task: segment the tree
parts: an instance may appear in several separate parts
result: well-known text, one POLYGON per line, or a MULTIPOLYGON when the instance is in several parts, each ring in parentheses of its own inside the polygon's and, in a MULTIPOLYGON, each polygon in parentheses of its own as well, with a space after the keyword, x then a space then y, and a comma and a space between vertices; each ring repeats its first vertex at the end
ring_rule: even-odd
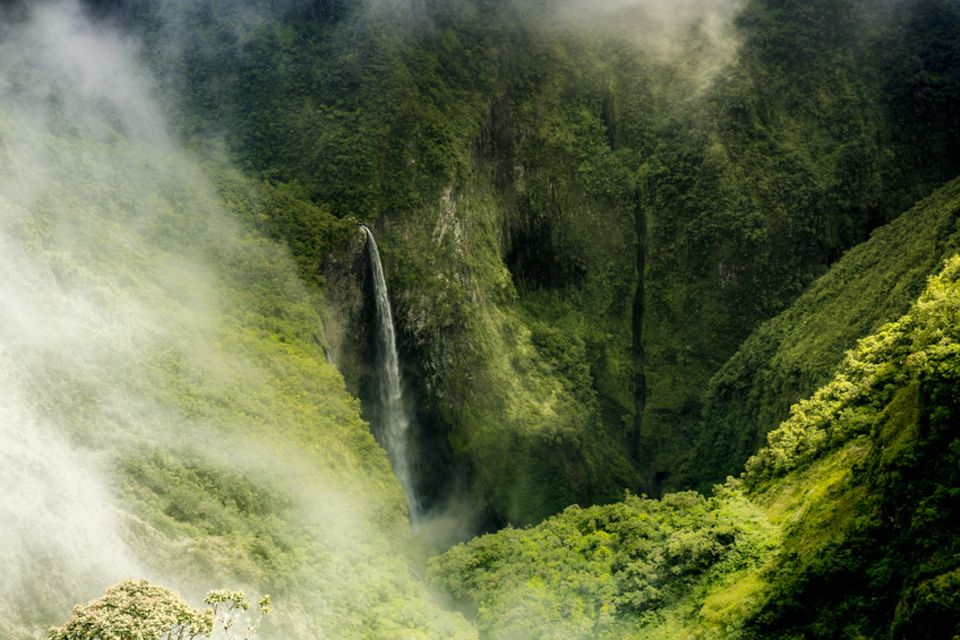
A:
POLYGON ((205 599, 206 608, 201 610, 190 607, 177 593, 144 580, 131 580, 127 579, 109 588, 102 598, 75 607, 71 616, 64 626, 51 628, 48 633, 48 640, 176 640, 197 640, 211 637, 215 629, 222 629, 228 640, 248 640, 255 635, 263 618, 271 609, 269 595, 258 601, 258 617, 244 620, 250 605, 242 591, 210 590, 205 599), (242 636, 235 628, 244 621, 242 636))

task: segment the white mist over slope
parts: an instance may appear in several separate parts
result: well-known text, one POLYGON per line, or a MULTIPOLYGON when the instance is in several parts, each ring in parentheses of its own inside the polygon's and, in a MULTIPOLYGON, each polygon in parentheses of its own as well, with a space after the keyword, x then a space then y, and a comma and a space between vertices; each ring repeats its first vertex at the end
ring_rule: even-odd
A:
POLYGON ((97 455, 76 448, 68 436, 85 417, 69 410, 62 396, 65 371, 82 378, 113 366, 112 357, 132 345, 142 316, 136 307, 112 296, 98 300, 84 294, 65 291, 65 275, 57 271, 67 248, 53 249, 59 224, 48 216, 51 205, 45 185, 63 180, 46 144, 50 139, 39 133, 55 108, 73 126, 100 136, 110 129, 100 116, 78 106, 52 85, 41 86, 40 73, 69 83, 71 89, 124 117, 127 125, 142 122, 153 141, 162 139, 134 75, 120 65, 128 58, 126 45, 116 38, 104 37, 93 47, 93 33, 81 29, 74 7, 41 7, 35 20, 1 45, 4 68, 0 78, 0 161, 3 167, 0 183, 0 476, 0 561, 5 575, 0 584, 0 629, 4 637, 17 637, 16 621, 43 626, 52 615, 62 615, 76 596, 90 594, 127 575, 147 575, 122 538, 110 491, 97 455), (109 97, 112 91, 131 108, 122 110, 109 97), (39 104, 22 96, 35 90, 44 101, 39 104))
POLYGON ((20 48, 28 45, 30 62, 47 73, 58 90, 70 92, 72 96, 97 103, 96 110, 91 111, 89 102, 64 101, 64 106, 71 108, 62 114, 65 118, 80 120, 79 125, 89 131, 95 131, 108 122, 128 136, 170 147, 170 139, 165 129, 163 117, 155 106, 148 77, 136 62, 137 44, 118 32, 93 25, 85 18, 76 2, 39 5, 35 11, 34 18, 17 40, 20 48))
POLYGON ((42 625, 50 620, 47 616, 64 615, 63 604, 68 604, 79 595, 98 591, 126 575, 149 575, 136 560, 119 533, 119 525, 99 468, 66 441, 55 425, 40 422, 43 418, 30 409, 18 386, 21 378, 16 370, 9 370, 9 362, 0 362, 0 382, 4 389, 0 404, 0 523, 0 562, 4 568, 4 577, 0 585, 0 632, 6 637, 15 637, 15 627, 7 627, 11 622, 26 617, 42 625), (48 577, 38 581, 38 574, 48 577))
POLYGON ((318 297, 300 282, 285 250, 252 228, 259 190, 226 167, 202 164, 170 136, 149 75, 137 61, 138 44, 115 29, 92 23, 73 1, 38 4, 28 23, 0 25, 0 357, 0 637, 12 640, 40 637, 48 626, 63 622, 74 604, 99 596, 105 587, 125 577, 145 577, 182 591, 194 601, 207 589, 221 586, 273 593, 277 613, 264 630, 264 638, 352 637, 380 628, 382 637, 409 637, 410 629, 446 629, 436 637, 470 637, 463 619, 439 611, 406 566, 402 492, 337 373, 325 361, 316 335, 322 331, 318 297), (214 170, 234 197, 229 203, 207 175, 214 170))

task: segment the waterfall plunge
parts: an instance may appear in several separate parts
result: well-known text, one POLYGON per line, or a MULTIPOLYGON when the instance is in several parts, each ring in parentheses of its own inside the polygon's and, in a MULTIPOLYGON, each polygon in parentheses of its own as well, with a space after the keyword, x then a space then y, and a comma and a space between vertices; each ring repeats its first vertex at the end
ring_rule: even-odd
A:
POLYGON ((384 274, 376 242, 370 229, 364 226, 372 276, 376 315, 376 331, 380 411, 379 422, 375 427, 387 452, 395 473, 402 485, 406 494, 412 519, 416 519, 419 512, 419 504, 413 484, 410 443, 410 420, 403 401, 401 378, 393 318, 384 274))

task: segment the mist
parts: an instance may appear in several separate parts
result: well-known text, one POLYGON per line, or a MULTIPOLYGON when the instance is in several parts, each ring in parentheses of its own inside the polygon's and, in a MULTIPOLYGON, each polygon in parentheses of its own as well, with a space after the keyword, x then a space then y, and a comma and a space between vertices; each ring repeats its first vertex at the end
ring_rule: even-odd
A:
POLYGON ((331 626, 357 625, 379 605, 364 601, 361 592, 412 594, 381 616, 386 621, 416 601, 416 610, 402 615, 422 627, 466 628, 459 617, 437 612, 425 589, 414 580, 406 562, 407 530, 400 489, 336 371, 326 361, 316 336, 324 333, 319 298, 299 280, 288 252, 252 227, 259 190, 221 160, 200 158, 180 145, 159 101, 157 83, 139 59, 143 44, 109 24, 93 22, 76 1, 36 5, 26 22, 0 25, 0 282, 0 560, 5 568, 0 590, 0 636, 31 639, 65 620, 74 604, 99 596, 107 586, 126 577, 149 579, 178 590, 197 604, 207 588, 244 588, 253 597, 272 590, 278 613, 263 629, 263 637, 323 637, 331 626), (223 200, 225 183, 245 211, 223 200))
POLYGON ((0 185, 0 412, 0 555, 6 573, 0 589, 0 617, 4 637, 19 637, 27 626, 55 623, 81 595, 88 597, 126 575, 148 575, 123 539, 101 455, 78 448, 71 438, 88 416, 71 409, 69 400, 62 396, 67 375, 76 383, 102 382, 118 351, 127 351, 137 333, 145 332, 142 311, 120 297, 67 292, 58 271, 72 238, 58 238, 71 223, 49 217, 51 198, 62 180, 63 159, 50 157, 50 128, 67 123, 98 138, 114 128, 104 117, 80 105, 85 101, 101 102, 102 108, 124 118, 115 125, 130 127, 135 121, 144 125, 136 131, 156 142, 163 141, 157 121, 134 75, 122 65, 129 59, 127 44, 117 38, 105 37, 95 46, 92 32, 78 27, 76 6, 39 8, 34 19, 11 38, 7 27, 0 55, 5 62, 0 83, 0 156, 4 168, 0 185), (80 96, 80 100, 64 99, 68 93, 80 96))
MULTIPOLYGON (((745 4, 745 0, 602 0, 586 3, 573 0, 556 0, 549 16, 544 18, 541 26, 565 33, 572 37, 586 36, 617 40, 626 43, 656 65, 674 71, 676 80, 685 81, 698 92, 706 89, 717 75, 734 62, 740 44, 735 21, 745 4)), ((523 8, 525 0, 517 0, 523 8)))
MULTIPOLYGON (((239 173, 221 158, 200 158, 179 141, 180 122, 170 121, 163 83, 144 64, 145 44, 110 20, 95 22, 77 0, 36 4, 27 21, 0 25, 0 297, 0 557, 6 572, 0 591, 0 636, 18 639, 39 636, 47 626, 63 622, 74 604, 99 596, 105 587, 126 577, 146 577, 183 592, 196 604, 205 590, 222 586, 276 594, 277 624, 264 630, 265 637, 322 637, 337 625, 400 638, 409 626, 456 638, 473 635, 461 616, 439 610, 407 557, 416 552, 406 524, 401 491, 337 372, 325 360, 315 336, 324 334, 322 301, 298 276, 287 250, 254 228, 258 211, 238 212, 236 203, 257 202, 239 173), (224 202, 223 184, 234 190, 235 202, 224 202), (251 507, 230 493, 250 497, 251 507)), ((598 32, 627 42, 657 64, 678 68, 700 87, 734 57, 737 45, 733 21, 741 3, 606 0, 588 5, 565 1, 532 18, 531 26, 573 37, 598 32)), ((174 72, 197 10, 188 2, 156 3, 164 50, 148 53, 174 72)), ((424 537, 440 546, 469 537, 479 516, 469 501, 458 502, 424 521, 424 537)), ((298 4, 225 3, 214 20, 231 27, 235 47, 260 23, 298 4)))

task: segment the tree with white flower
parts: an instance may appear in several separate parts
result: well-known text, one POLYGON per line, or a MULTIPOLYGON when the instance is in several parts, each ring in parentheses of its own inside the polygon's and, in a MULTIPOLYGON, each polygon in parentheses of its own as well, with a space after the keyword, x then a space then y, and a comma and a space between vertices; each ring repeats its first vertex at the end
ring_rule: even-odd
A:
POLYGON ((131 580, 127 579, 109 588, 102 597, 87 604, 77 606, 64 626, 51 628, 48 633, 48 640, 200 640, 211 637, 217 629, 223 632, 222 636, 228 640, 251 640, 257 632, 264 616, 271 612, 270 596, 259 599, 256 617, 249 615, 250 604, 242 591, 214 590, 207 594, 204 609, 194 609, 182 599, 180 595, 166 588, 154 585, 145 580, 131 580))

